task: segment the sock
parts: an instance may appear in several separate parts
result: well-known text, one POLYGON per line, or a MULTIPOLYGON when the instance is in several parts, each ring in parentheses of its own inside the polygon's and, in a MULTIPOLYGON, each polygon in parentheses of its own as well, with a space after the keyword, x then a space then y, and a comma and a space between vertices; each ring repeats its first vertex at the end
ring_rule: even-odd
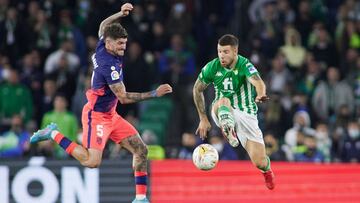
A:
POLYGON ((147 188, 147 173, 145 172, 135 171, 134 176, 135 176, 136 192, 136 199, 138 199, 138 200, 146 198, 147 188))
POLYGON ((267 155, 266 157, 267 162, 267 166, 263 168, 259 167, 258 167, 262 172, 266 172, 266 171, 270 170, 270 159, 267 155))
POLYGON ((73 142, 59 132, 57 131, 53 131, 51 135, 52 139, 58 144, 70 155, 76 146, 78 146, 78 144, 74 142, 73 142))
POLYGON ((218 112, 217 114, 220 122, 223 122, 225 120, 231 120, 233 124, 234 123, 234 119, 232 114, 230 110, 227 106, 225 106, 223 105, 218 108, 218 112))

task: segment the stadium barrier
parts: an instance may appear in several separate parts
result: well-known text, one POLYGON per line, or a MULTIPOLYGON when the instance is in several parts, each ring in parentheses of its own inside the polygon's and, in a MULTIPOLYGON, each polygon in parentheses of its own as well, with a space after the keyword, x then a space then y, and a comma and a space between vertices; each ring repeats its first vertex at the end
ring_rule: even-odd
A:
POLYGON ((265 186, 263 177, 257 169, 248 161, 220 161, 216 168, 210 171, 199 171, 192 165, 191 161, 171 160, 153 161, 151 165, 152 174, 151 175, 152 203, 240 203, 316 203, 341 203, 360 202, 360 164, 325 164, 303 163, 272 162, 272 167, 276 176, 276 188, 272 191, 268 190, 265 186))
POLYGON ((128 203, 132 201, 135 195, 134 188, 134 179, 131 159, 121 160, 103 160, 100 169, 91 169, 82 167, 76 160, 47 160, 43 157, 35 157, 28 160, 0 160, 0 203, 95 203, 128 203))
MULTIPOLYGON (((223 202, 232 203, 240 202, 258 203, 263 202, 272 203, 298 203, 302 202, 331 203, 337 203, 360 202, 360 164, 323 164, 301 163, 273 162, 272 167, 276 175, 276 188, 272 191, 267 190, 263 182, 263 176, 247 161, 221 161, 214 170, 205 172, 197 169, 193 166, 191 161, 185 160, 165 160, 161 161, 151 161, 149 176, 149 192, 151 203, 219 203, 223 202)), ((130 203, 134 197, 134 180, 131 165, 132 159, 118 160, 104 160, 99 169, 88 169, 81 166, 74 160, 47 160, 42 157, 35 157, 28 160, 0 160, 0 203, 126 203, 130 203)))

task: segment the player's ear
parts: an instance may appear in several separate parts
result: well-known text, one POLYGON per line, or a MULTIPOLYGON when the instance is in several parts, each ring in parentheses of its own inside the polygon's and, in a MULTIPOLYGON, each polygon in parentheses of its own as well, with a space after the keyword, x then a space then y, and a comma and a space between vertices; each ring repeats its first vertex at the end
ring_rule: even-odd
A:
POLYGON ((233 47, 233 50, 236 55, 238 54, 238 47, 234 46, 236 47, 233 47))

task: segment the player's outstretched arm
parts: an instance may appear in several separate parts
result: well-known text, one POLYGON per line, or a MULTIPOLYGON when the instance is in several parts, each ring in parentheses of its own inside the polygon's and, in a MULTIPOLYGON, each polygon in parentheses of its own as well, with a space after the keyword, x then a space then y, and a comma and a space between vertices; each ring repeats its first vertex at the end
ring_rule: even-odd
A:
POLYGON ((126 92, 126 90, 125 86, 122 82, 114 84, 108 86, 110 87, 110 88, 117 97, 122 104, 126 104, 133 103, 153 98, 160 97, 164 95, 172 92, 172 87, 168 84, 164 84, 160 85, 157 89, 152 91, 140 93, 134 92, 126 92))
POLYGON ((126 3, 121 6, 121 11, 110 16, 102 21, 99 27, 98 36, 100 37, 102 36, 104 32, 104 28, 109 24, 120 17, 124 17, 128 15, 129 15, 129 13, 133 8, 132 4, 128 3, 126 3))
POLYGON ((211 129, 211 125, 206 114, 205 103, 204 95, 203 93, 205 89, 206 89, 208 85, 202 82, 198 79, 197 79, 194 85, 193 90, 193 97, 195 105, 197 109, 200 120, 199 126, 198 127, 196 131, 196 135, 197 134, 199 133, 201 138, 204 139, 206 138, 207 134, 207 132, 211 129))
POLYGON ((256 99, 255 97, 255 102, 260 103, 262 103, 268 100, 269 100, 269 98, 266 94, 266 86, 264 82, 258 74, 256 74, 248 78, 248 81, 255 87, 257 94, 256 99))

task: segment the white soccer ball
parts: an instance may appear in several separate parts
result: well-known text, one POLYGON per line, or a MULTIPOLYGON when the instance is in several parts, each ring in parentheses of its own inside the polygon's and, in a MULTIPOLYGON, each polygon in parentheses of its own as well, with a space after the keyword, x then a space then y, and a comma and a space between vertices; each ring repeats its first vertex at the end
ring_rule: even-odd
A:
POLYGON ((208 144, 200 144, 200 145, 196 147, 194 151, 192 156, 194 165, 199 169, 205 171, 213 169, 217 164, 219 159, 219 156, 217 151, 212 145, 208 144))

